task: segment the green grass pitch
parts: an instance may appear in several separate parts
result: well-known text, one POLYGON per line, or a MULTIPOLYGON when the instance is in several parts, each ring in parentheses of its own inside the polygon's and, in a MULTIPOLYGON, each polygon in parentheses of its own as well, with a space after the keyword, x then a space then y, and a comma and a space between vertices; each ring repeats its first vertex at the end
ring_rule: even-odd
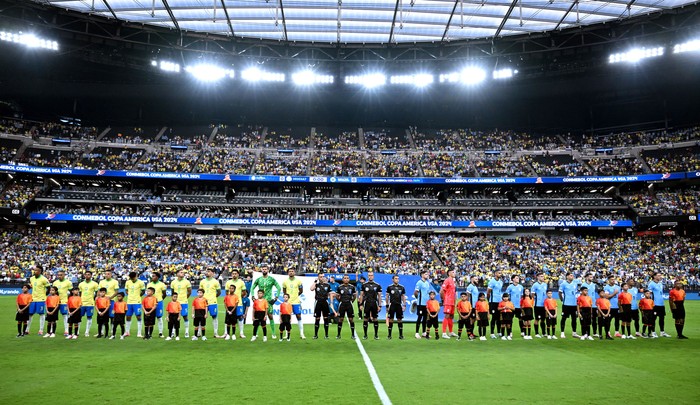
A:
MULTIPOLYGON (((38 317, 33 324, 34 335, 19 339, 15 337, 14 298, 1 297, 0 306, 4 319, 0 324, 0 403, 152 403, 195 402, 204 404, 221 402, 369 404, 380 402, 355 342, 349 338, 349 326, 343 327, 343 340, 335 341, 336 325, 331 325, 331 340, 300 340, 294 324, 291 342, 224 340, 166 342, 160 339, 145 342, 132 336, 123 341, 80 337, 77 341, 67 341, 62 338, 44 339, 36 335, 38 317)), ((700 398, 700 302, 687 302, 689 326, 684 331, 691 339, 683 341, 674 338, 628 341, 531 340, 526 342, 516 335, 513 341, 417 340, 413 338, 414 324, 406 325, 406 340, 386 340, 386 328, 382 322, 379 341, 362 342, 391 401, 395 404, 442 403, 558 403, 697 404, 700 398)), ((668 316, 665 329, 675 337, 674 321, 668 316)), ((305 327, 307 338, 313 335, 313 325, 305 327)), ((253 327, 246 324, 246 334, 250 337, 253 327)), ((361 334, 362 323, 356 321, 357 329, 361 334)), ((57 330, 62 334, 62 319, 57 330)), ((218 328, 223 332, 223 318, 218 328)))

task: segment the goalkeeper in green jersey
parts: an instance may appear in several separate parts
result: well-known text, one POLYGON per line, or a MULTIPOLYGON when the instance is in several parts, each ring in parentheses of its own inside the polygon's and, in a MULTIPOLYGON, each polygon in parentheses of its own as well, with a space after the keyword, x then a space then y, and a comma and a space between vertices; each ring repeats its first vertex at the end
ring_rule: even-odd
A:
POLYGON ((269 303, 267 313, 271 329, 272 339, 276 339, 275 326, 273 314, 273 306, 282 290, 279 284, 273 277, 269 275, 269 264, 262 264, 261 267, 262 276, 255 280, 251 288, 250 293, 252 296, 257 286, 259 291, 263 291, 264 297, 269 303), (276 289, 273 296, 273 288, 277 288, 276 289))

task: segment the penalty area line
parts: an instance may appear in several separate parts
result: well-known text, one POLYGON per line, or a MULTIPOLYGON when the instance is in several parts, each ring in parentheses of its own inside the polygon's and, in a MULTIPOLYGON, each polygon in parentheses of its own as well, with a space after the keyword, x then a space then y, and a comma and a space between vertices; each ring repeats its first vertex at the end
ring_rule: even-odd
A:
POLYGON ((392 403, 387 394, 370 359, 363 346, 361 342, 359 337, 356 337, 355 341, 362 356, 366 367, 368 371, 373 384, 382 404, 385 405, 391 405, 392 403))

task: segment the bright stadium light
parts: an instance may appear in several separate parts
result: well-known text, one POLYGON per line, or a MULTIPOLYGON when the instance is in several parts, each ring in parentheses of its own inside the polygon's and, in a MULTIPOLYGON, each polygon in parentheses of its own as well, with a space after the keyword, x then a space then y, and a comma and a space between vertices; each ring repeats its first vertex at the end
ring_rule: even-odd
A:
POLYGON ((409 85, 413 85, 420 88, 428 86, 434 82, 434 76, 430 74, 422 74, 400 75, 392 75, 390 78, 390 84, 409 85))
POLYGON ((665 50, 664 47, 655 47, 651 48, 635 48, 628 51, 627 52, 611 54, 609 57, 609 63, 612 64, 624 62, 632 63, 636 63, 644 59, 656 57, 663 55, 665 50))
POLYGON ((252 67, 243 71, 241 74, 242 79, 246 81, 253 82, 285 82, 285 74, 281 73, 270 72, 262 70, 256 67, 252 67))
POLYGON ((467 85, 476 85, 486 80, 487 75, 485 70, 478 67, 467 67, 460 72, 456 72, 447 74, 441 74, 439 77, 439 81, 442 83, 461 83, 467 85))
POLYGON ((15 43, 23 45, 29 48, 37 48, 58 51, 59 47, 58 42, 38 37, 33 34, 28 34, 20 32, 16 33, 1 31, 0 34, 0 41, 15 43))
POLYGON ((700 51, 700 40, 694 40, 687 42, 683 43, 674 45, 673 52, 675 54, 689 52, 695 52, 700 51))
POLYGON ((197 65, 189 66, 184 69, 189 73, 196 79, 203 82, 216 82, 221 80, 226 77, 233 78, 234 74, 233 70, 227 69, 214 65, 207 64, 199 64, 197 65))
POLYGON ((374 88, 382 86, 386 84, 387 79, 385 75, 381 73, 371 73, 373 74, 358 75, 354 75, 346 76, 344 80, 346 84, 352 84, 361 85, 367 88, 374 88))
POLYGON ((160 69, 167 72, 180 73, 181 69, 181 67, 178 63, 167 61, 161 61, 158 65, 160 69))
POLYGON ((318 74, 310 70, 303 70, 292 74, 292 80, 295 85, 303 86, 307 86, 317 84, 332 84, 334 81, 334 75, 328 75, 318 74))
POLYGON ((510 68, 503 68, 505 69, 494 70, 492 75, 493 79, 497 80, 500 79, 507 79, 511 78, 516 74, 519 72, 510 68))

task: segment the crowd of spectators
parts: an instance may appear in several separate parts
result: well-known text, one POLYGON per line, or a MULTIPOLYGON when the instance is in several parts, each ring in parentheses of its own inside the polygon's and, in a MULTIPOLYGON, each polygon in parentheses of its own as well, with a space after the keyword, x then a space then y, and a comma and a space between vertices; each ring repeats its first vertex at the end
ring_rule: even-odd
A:
POLYGON ((25 134, 29 132, 31 128, 31 124, 21 120, 7 119, 0 119, 0 133, 11 134, 25 134))
POLYGON ((138 171, 159 172, 188 172, 192 171, 200 156, 200 152, 188 150, 180 152, 172 151, 162 150, 149 154, 133 168, 138 171))
POLYGON ((406 137, 405 130, 401 129, 367 129, 363 131, 364 143, 365 149, 377 151, 382 150, 388 150, 409 149, 410 145, 406 137))
POLYGON ((411 129, 411 134, 413 138, 416 149, 428 151, 461 151, 465 149, 456 131, 450 129, 426 130, 411 129))
POLYGON ((669 216, 692 215, 697 215, 698 198, 700 194, 697 190, 685 190, 681 192, 661 192, 642 194, 636 194, 629 197, 628 202, 637 212, 641 216, 669 216))
POLYGON ((587 161, 588 165, 594 170, 596 174, 604 176, 609 176, 643 174, 645 171, 643 163, 635 157, 628 157, 626 158, 592 158, 587 161))
POLYGON ((0 145, 0 162, 4 163, 9 162, 14 162, 19 149, 22 145, 22 141, 10 139, 2 139, 2 143, 0 145))
POLYGON ((461 153, 436 153, 426 152, 421 155, 420 160, 420 164, 424 174, 427 177, 472 177, 476 176, 474 163, 461 153))
POLYGON ((112 128, 99 140, 103 142, 111 142, 121 144, 150 144, 155 138, 160 130, 158 127, 124 127, 120 128, 112 128))
POLYGON ((131 169, 144 153, 144 149, 133 149, 110 147, 96 147, 91 151, 83 155, 76 165, 76 167, 81 168, 108 170, 127 170, 131 169))
POLYGON ((235 174, 249 174, 255 161, 255 153, 246 151, 242 151, 227 149, 208 149, 203 152, 201 158, 198 162, 196 171, 200 173, 235 174))
POLYGON ((261 154, 255 166, 254 173, 258 174, 279 175, 303 175, 307 174, 308 159, 308 155, 304 154, 297 154, 296 152, 291 154, 265 153, 261 154))
POLYGON ((700 146, 695 146, 686 148, 666 150, 644 151, 642 154, 653 174, 654 173, 664 173, 700 170, 700 146))
POLYGON ((318 175, 341 176, 363 176, 364 172, 362 165, 362 155, 357 152, 320 152, 313 155, 311 166, 311 174, 318 175))
POLYGON ((543 272, 551 288, 555 288, 566 272, 572 272, 577 278, 594 272, 596 281, 602 284, 609 274, 620 280, 634 279, 642 285, 647 284, 654 272, 662 272, 667 286, 677 279, 694 288, 700 286, 697 271, 700 264, 700 243, 696 238, 676 237, 581 237, 569 235, 555 236, 534 235, 517 237, 436 235, 425 237, 391 236, 343 236, 319 234, 306 237, 296 236, 172 233, 166 234, 151 234, 129 231, 104 233, 54 232, 41 229, 31 229, 23 231, 3 231, 0 243, 5 254, 0 257, 0 274, 6 281, 30 276, 31 265, 39 263, 46 267, 49 278, 53 278, 57 270, 65 270, 72 282, 77 282, 86 270, 96 271, 98 275, 107 269, 113 269, 117 279, 124 281, 129 271, 138 271, 143 277, 153 271, 164 272, 166 282, 179 270, 183 270, 195 282, 203 277, 205 270, 212 268, 222 277, 235 267, 241 267, 248 273, 264 263, 269 263, 275 273, 282 273, 291 268, 311 273, 322 271, 331 274, 371 270, 382 273, 417 274, 422 270, 428 270, 432 278, 443 278, 448 268, 457 270, 458 285, 464 287, 472 275, 477 276, 483 287, 496 270, 501 270, 507 279, 515 273, 523 276, 524 285, 531 285, 537 272, 543 272))
POLYGON ((258 125, 242 125, 233 127, 222 124, 217 126, 217 133, 209 144, 210 147, 219 148, 254 148, 258 146, 263 129, 263 127, 258 125))
POLYGON ((31 166, 69 167, 74 167, 74 162, 80 158, 80 152, 73 150, 57 149, 30 148, 25 149, 20 158, 18 159, 20 163, 24 163, 31 166))
POLYGON ((15 183, 7 184, 3 187, 0 199, 0 206, 4 208, 10 208, 15 209, 24 207, 30 200, 34 198, 41 189, 41 187, 23 183, 15 183))
POLYGON ((38 123, 34 126, 33 135, 38 136, 45 136, 54 138, 58 138, 78 140, 95 140, 99 132, 96 127, 86 127, 78 125, 71 125, 59 123, 38 123))
POLYGON ((359 140, 357 131, 344 130, 335 130, 328 128, 316 128, 315 143, 315 148, 322 150, 346 150, 358 149, 359 145, 359 140))
POLYGON ((373 154, 366 156, 366 165, 369 176, 384 177, 413 177, 419 175, 419 167, 418 158, 414 155, 406 153, 399 153, 391 155, 373 154))
POLYGON ((578 162, 570 155, 546 155, 544 156, 536 156, 531 159, 530 163, 538 176, 566 176, 585 175, 588 171, 586 167, 578 162))
POLYGON ((581 137, 578 146, 587 147, 625 147, 643 145, 650 145, 669 144, 673 143, 700 139, 700 127, 690 127, 670 130, 661 130, 639 131, 615 133, 604 135, 585 135, 581 137))
POLYGON ((269 127, 264 139, 264 148, 301 149, 308 147, 308 140, 310 133, 310 128, 273 128, 269 127))

